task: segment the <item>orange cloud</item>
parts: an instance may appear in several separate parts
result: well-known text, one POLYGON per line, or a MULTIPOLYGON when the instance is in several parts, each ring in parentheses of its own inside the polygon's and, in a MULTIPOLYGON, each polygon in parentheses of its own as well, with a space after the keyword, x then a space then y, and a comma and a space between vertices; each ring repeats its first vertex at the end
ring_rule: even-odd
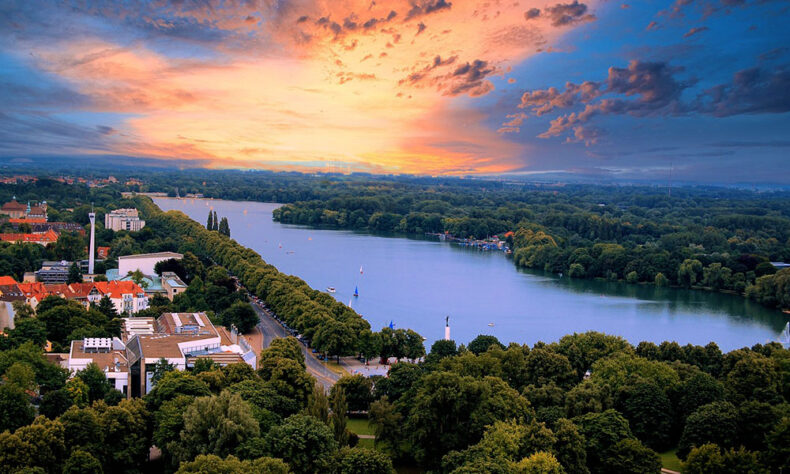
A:
MULTIPOLYGON (((339 165, 349 170, 440 174, 509 171, 523 166, 528 149, 507 140, 485 124, 487 116, 472 109, 471 102, 495 89, 492 79, 502 77, 507 70, 553 42, 571 26, 545 14, 525 21, 525 11, 544 6, 543 2, 471 2, 435 0, 384 1, 300 1, 276 11, 262 12, 242 6, 231 12, 206 9, 176 11, 198 22, 208 22, 221 31, 234 33, 225 40, 212 44, 212 53, 195 59, 141 41, 121 46, 105 38, 87 37, 37 47, 38 65, 70 82, 77 90, 93 98, 93 110, 133 114, 113 141, 117 153, 207 160, 219 167, 313 168, 339 165)), ((174 28, 173 24, 152 19, 148 23, 160 30, 174 28)))

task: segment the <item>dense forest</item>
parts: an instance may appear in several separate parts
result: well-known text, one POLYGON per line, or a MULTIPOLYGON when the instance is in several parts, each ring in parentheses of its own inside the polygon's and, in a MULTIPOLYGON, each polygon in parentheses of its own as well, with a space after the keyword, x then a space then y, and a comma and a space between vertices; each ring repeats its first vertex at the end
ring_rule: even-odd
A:
POLYGON ((402 362, 392 366, 388 377, 365 384, 362 379, 340 381, 349 400, 358 400, 358 408, 367 409, 378 447, 397 459, 414 461, 425 468, 444 473, 657 473, 662 465, 657 453, 676 448, 686 474, 787 472, 790 463, 790 351, 775 343, 723 353, 712 343, 703 347, 666 342, 659 345, 644 342, 635 347, 620 338, 592 332, 565 336, 555 343, 524 346, 514 343, 506 347, 491 336, 479 336, 466 347, 457 347, 453 341, 436 341, 424 362, 417 364, 402 362))

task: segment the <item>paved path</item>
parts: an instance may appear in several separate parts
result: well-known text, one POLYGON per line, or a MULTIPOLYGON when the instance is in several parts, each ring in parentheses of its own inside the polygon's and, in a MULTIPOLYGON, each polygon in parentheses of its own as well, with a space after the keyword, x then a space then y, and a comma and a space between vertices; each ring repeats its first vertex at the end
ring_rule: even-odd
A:
MULTIPOLYGON (((257 327, 263 333, 262 344, 263 349, 268 347, 275 338, 292 336, 278 321, 271 316, 269 311, 264 309, 254 302, 252 306, 259 315, 260 321, 257 327)), ((307 371, 328 390, 339 380, 340 376, 327 368, 322 362, 318 360, 312 352, 302 344, 299 344, 305 356, 307 371)))

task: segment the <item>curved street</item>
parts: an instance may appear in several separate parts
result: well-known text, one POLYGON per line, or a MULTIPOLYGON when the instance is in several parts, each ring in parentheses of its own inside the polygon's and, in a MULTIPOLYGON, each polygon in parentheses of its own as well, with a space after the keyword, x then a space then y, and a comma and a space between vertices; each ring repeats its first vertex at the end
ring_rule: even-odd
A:
MULTIPOLYGON (((262 334, 262 348, 268 347, 274 338, 287 337, 292 336, 271 314, 269 310, 265 309, 255 302, 251 302, 252 306, 259 315, 259 323, 257 326, 262 334)), ((300 344, 305 360, 307 371, 328 390, 339 380, 340 376, 327 368, 304 344, 300 344)))

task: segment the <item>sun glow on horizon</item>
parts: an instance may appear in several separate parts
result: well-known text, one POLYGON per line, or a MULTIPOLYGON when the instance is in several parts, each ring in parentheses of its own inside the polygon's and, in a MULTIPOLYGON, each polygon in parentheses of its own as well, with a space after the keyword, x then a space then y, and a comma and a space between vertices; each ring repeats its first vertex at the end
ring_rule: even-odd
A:
POLYGON ((508 140, 485 123, 487 115, 467 105, 493 90, 492 77, 506 78, 510 68, 556 40, 567 28, 554 27, 549 21, 526 23, 523 12, 539 2, 502 3, 397 1, 380 4, 358 1, 334 2, 304 2, 270 15, 241 11, 218 13, 188 12, 195 21, 213 21, 219 30, 233 32, 232 40, 216 42, 204 57, 190 57, 180 50, 170 51, 157 43, 138 40, 124 43, 90 34, 51 43, 30 43, 35 64, 90 98, 88 110, 127 114, 123 123, 112 132, 110 151, 124 155, 164 158, 200 159, 209 166, 226 168, 335 169, 349 171, 432 174, 499 173, 523 167, 527 147, 508 140), (229 20, 240 16, 255 19, 239 23, 229 20))

